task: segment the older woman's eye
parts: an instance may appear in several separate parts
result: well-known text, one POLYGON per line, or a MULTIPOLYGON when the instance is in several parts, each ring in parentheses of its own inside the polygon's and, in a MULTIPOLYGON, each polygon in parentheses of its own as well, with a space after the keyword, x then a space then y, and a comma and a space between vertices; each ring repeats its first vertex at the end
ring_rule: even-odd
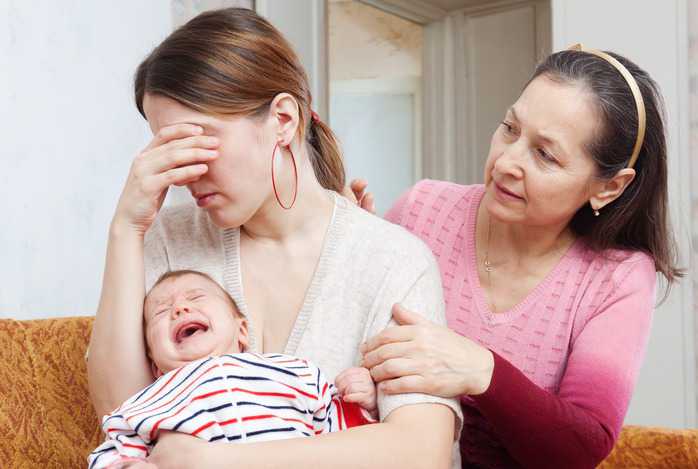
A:
POLYGON ((502 121, 501 124, 502 125, 504 126, 505 132, 509 133, 510 134, 514 134, 515 129, 514 128, 511 124, 505 121, 502 121))
POLYGON ((541 158, 547 162, 552 163, 557 163, 557 160, 551 155, 541 148, 539 148, 538 150, 537 148, 537 153, 541 158))

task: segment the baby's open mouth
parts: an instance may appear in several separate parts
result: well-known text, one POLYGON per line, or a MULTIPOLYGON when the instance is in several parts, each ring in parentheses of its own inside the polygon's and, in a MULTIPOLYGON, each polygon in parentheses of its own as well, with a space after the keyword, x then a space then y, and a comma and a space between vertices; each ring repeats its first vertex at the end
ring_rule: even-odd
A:
POLYGON ((175 342, 179 344, 186 339, 200 333, 208 331, 209 327, 205 324, 201 322, 196 321, 192 321, 181 324, 177 329, 175 333, 175 342))

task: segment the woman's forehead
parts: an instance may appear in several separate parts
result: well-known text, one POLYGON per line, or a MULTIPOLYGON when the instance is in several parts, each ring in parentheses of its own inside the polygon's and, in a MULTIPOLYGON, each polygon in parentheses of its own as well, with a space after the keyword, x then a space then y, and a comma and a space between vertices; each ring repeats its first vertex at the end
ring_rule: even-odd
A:
POLYGON ((518 118, 524 124, 532 128, 538 133, 556 140, 565 140, 568 145, 583 145, 594 134, 598 121, 598 117, 592 96, 586 87, 573 83, 560 83, 543 76, 539 76, 528 85, 512 108, 518 118))
POLYGON ((143 101, 143 109, 149 124, 153 133, 157 133, 161 128, 177 124, 195 124, 205 128, 205 130, 218 128, 218 118, 197 111, 182 104, 177 101, 165 96, 154 94, 146 94, 143 101))

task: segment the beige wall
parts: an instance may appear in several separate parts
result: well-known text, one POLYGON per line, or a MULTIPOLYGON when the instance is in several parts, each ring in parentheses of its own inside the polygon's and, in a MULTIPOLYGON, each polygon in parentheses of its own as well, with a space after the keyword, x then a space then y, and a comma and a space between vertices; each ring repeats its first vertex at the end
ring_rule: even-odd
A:
POLYGON ((330 81, 413 76, 421 76, 422 27, 408 21, 354 1, 330 1, 329 11, 330 81))

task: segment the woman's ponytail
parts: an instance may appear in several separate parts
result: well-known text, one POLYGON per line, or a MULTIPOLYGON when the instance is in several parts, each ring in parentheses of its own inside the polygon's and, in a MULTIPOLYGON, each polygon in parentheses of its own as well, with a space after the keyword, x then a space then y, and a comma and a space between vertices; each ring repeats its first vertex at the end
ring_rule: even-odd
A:
POLYGON ((341 193, 345 185, 345 174, 339 142, 331 129, 319 119, 315 118, 311 118, 308 140, 310 144, 310 158, 316 176, 319 182, 324 188, 341 193))

